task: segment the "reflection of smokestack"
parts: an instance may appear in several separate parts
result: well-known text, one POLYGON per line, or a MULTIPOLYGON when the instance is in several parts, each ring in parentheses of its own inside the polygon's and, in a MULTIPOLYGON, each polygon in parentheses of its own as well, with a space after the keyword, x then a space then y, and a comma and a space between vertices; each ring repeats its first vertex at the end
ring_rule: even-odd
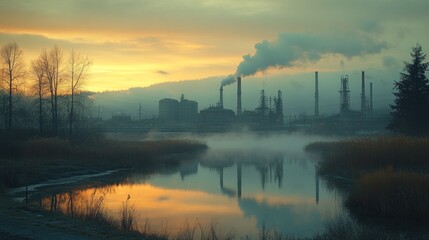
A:
POLYGON ((317 170, 315 174, 316 182, 316 204, 320 203, 319 202, 319 175, 317 174, 317 170))
POLYGON ((222 108, 223 108, 223 86, 221 86, 220 89, 220 94, 219 107, 222 108))
POLYGON ((373 85, 371 81, 370 84, 370 106, 369 106, 371 113, 373 110, 373 85))
POLYGON ((315 75, 315 114, 314 112, 315 117, 318 117, 319 115, 319 96, 318 79, 318 73, 316 70, 315 75))
POLYGON ((242 112, 241 103, 241 77, 237 77, 237 116, 240 116, 242 112))
POLYGON ((237 194, 238 198, 241 198, 242 178, 242 164, 243 163, 239 162, 237 164, 237 194))
POLYGON ((223 168, 221 168, 219 172, 220 176, 220 188, 223 189, 224 188, 223 183, 223 168))
POLYGON ((365 88, 365 73, 366 72, 362 71, 362 84, 361 101, 361 112, 363 112, 363 114, 366 110, 366 105, 365 88))

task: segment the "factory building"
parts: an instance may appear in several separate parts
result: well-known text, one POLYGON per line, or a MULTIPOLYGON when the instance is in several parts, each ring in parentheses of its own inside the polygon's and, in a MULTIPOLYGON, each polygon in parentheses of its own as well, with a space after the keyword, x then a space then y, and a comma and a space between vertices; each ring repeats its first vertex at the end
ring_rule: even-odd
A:
POLYGON ((177 121, 178 119, 179 107, 179 103, 177 100, 169 98, 164 98, 159 101, 159 117, 161 120, 168 121, 177 121))
POLYGON ((224 126, 229 126, 233 123, 235 118, 235 114, 233 110, 227 109, 217 106, 215 107, 213 106, 206 109, 200 111, 200 117, 201 123, 205 126, 217 127, 224 126))
POLYGON ((185 99, 183 93, 180 100, 180 101, 174 99, 168 98, 161 99, 159 102, 159 119, 164 121, 173 122, 184 122, 188 123, 192 122, 196 122, 198 117, 198 103, 195 101, 185 99))
POLYGON ((179 103, 179 114, 178 114, 180 123, 181 122, 196 122, 196 121, 198 117, 198 103, 195 101, 184 99, 184 95, 182 94, 181 100, 179 103))

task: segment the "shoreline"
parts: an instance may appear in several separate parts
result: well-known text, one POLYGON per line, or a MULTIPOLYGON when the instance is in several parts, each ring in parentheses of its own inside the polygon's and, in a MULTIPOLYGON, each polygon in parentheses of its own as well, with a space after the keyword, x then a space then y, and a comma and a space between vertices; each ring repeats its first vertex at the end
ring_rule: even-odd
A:
MULTIPOLYGON (((11 188, 6 190, 6 195, 16 201, 21 202, 26 200, 26 194, 29 200, 31 198, 32 194, 36 193, 40 193, 41 188, 47 188, 55 186, 63 186, 67 184, 71 184, 74 186, 80 185, 84 183, 84 181, 96 178, 107 176, 121 171, 130 170, 128 169, 118 169, 112 170, 102 171, 98 173, 88 174, 78 174, 71 176, 61 178, 53 179, 42 182, 19 187, 11 188)), ((66 172, 65 175, 69 175, 66 172)))
POLYGON ((125 232, 102 224, 63 215, 56 212, 43 211, 40 207, 37 200, 44 194, 51 192, 64 191, 68 188, 75 188, 86 183, 91 184, 107 184, 124 180, 124 171, 132 171, 136 169, 148 174, 156 170, 177 166, 191 156, 200 154, 208 148, 206 144, 193 141, 165 140, 146 142, 131 141, 123 142, 111 140, 103 140, 96 142, 75 144, 62 139, 37 138, 12 143, 10 152, 4 151, 0 157, 0 174, 2 178, 0 184, 0 237, 5 236, 9 239, 125 239, 141 239, 142 236, 134 232, 125 232), (28 202, 25 201, 26 187, 28 195, 28 202), (6 156, 12 154, 10 158, 6 156))

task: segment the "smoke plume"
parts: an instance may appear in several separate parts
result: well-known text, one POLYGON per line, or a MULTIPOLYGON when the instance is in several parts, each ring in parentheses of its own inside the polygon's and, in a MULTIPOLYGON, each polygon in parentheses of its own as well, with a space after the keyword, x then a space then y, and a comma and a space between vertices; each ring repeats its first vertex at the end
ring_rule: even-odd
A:
POLYGON ((235 82, 235 76, 232 74, 229 75, 225 78, 222 80, 221 85, 222 86, 230 85, 231 84, 235 82))
POLYGON ((306 61, 310 61, 314 62, 320 60, 323 56, 336 54, 344 56, 348 58, 378 53, 387 47, 387 43, 378 41, 370 36, 365 34, 353 33, 337 35, 334 34, 324 35, 302 34, 296 33, 283 33, 274 41, 263 40, 255 45, 255 53, 252 55, 248 54, 243 56, 243 59, 238 66, 235 74, 229 76, 222 81, 222 86, 231 84, 235 82, 234 76, 250 76, 262 71, 262 72, 270 68, 279 68, 292 67, 297 63, 306 61))

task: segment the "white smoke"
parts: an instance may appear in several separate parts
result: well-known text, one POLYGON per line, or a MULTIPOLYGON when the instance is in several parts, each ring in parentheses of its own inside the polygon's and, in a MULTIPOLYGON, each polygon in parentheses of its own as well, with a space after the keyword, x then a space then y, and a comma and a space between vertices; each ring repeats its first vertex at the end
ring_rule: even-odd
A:
POLYGON ((230 85, 231 84, 235 82, 235 80, 236 80, 234 75, 232 74, 229 75, 225 78, 222 80, 221 85, 222 86, 230 85))
POLYGON ((248 54, 243 56, 243 59, 238 66, 235 74, 229 76, 222 81, 222 86, 236 82, 234 76, 250 76, 270 68, 279 68, 292 67, 297 63, 307 61, 316 62, 326 55, 332 55, 336 54, 344 56, 348 58, 378 53, 382 50, 387 48, 387 43, 378 41, 369 35, 361 33, 350 33, 338 35, 331 34, 329 35, 320 35, 293 33, 283 33, 274 41, 263 40, 255 45, 255 53, 252 55, 248 54))

